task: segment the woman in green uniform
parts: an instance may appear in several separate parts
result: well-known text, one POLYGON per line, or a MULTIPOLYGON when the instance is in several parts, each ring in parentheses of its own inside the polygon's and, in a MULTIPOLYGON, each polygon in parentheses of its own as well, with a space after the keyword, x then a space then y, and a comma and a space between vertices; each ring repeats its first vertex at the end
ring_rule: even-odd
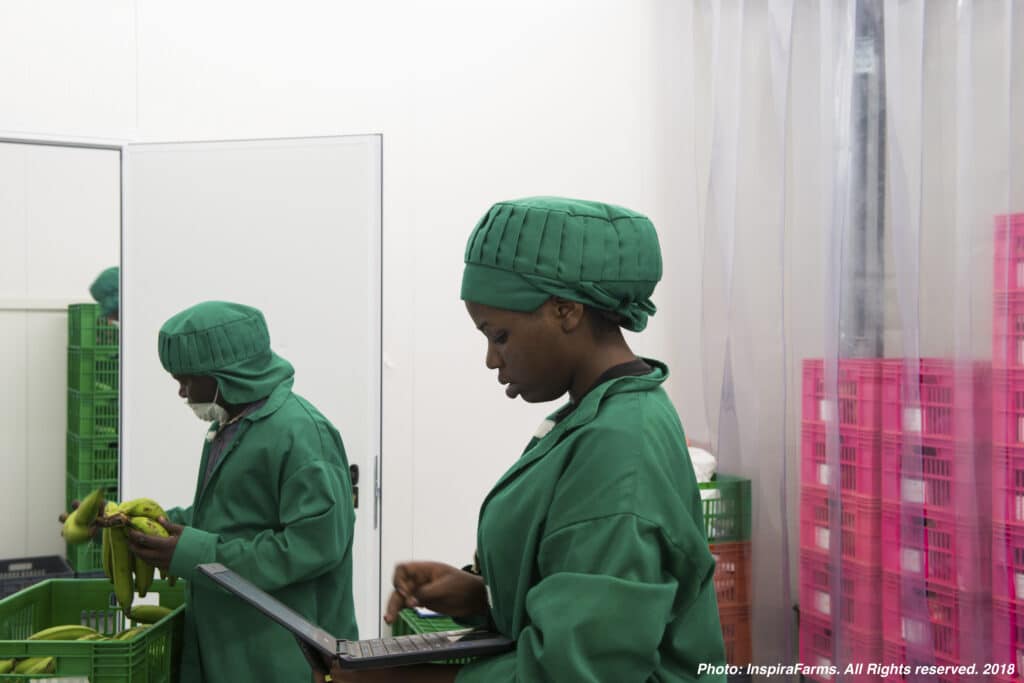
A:
POLYGON ((272 594, 298 612, 342 638, 358 638, 352 591, 353 501, 345 451, 338 431, 314 406, 292 391, 294 368, 271 350, 269 333, 261 311, 241 304, 212 301, 195 305, 166 321, 159 333, 160 362, 179 384, 179 394, 201 420, 212 423, 204 440, 193 505, 167 510, 169 539, 129 532, 133 552, 153 565, 187 580, 184 640, 180 680, 184 683, 284 682, 309 680, 307 663, 291 635, 245 603, 215 587, 194 569, 199 563, 220 562, 272 594))
POLYGON ((725 656, 712 577, 714 566, 703 528, 701 501, 679 418, 662 385, 669 372, 663 363, 634 355, 619 328, 641 331, 655 308, 650 298, 663 270, 656 232, 648 218, 618 206, 556 198, 533 198, 494 205, 473 232, 466 249, 462 296, 474 324, 487 339, 486 361, 509 397, 544 403, 568 394, 570 401, 545 420, 523 453, 486 496, 479 515, 476 567, 461 570, 441 563, 411 562, 396 567, 392 597, 385 619, 392 623, 401 607, 423 605, 457 617, 486 619, 517 643, 515 651, 462 666, 419 666, 359 673, 332 671, 334 681, 456 681, 460 683, 549 682, 712 681, 725 677, 698 673, 701 664, 724 665, 725 656))

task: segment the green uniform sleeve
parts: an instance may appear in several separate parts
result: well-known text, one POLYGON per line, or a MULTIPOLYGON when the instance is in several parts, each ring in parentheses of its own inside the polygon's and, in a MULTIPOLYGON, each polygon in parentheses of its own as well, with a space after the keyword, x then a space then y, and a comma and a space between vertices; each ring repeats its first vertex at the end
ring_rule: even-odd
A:
POLYGON ((192 525, 192 514, 193 506, 186 507, 188 508, 177 507, 166 510, 168 520, 176 524, 188 526, 192 525))
POLYGON ((313 462, 297 470, 282 484, 280 496, 281 529, 265 529, 251 538, 223 540, 220 536, 187 526, 180 538, 171 563, 170 572, 193 581, 197 563, 221 562, 265 590, 272 591, 291 584, 316 577, 342 561, 349 539, 350 518, 354 515, 350 496, 343 486, 341 477, 336 467, 324 462, 313 462))
POLYGON ((549 682, 582 681, 616 683, 647 680, 658 664, 658 648, 673 613, 696 598, 704 577, 696 566, 682 572, 668 570, 687 560, 687 554, 672 544, 658 526, 627 512, 576 523, 549 533, 541 542, 538 563, 542 579, 527 593, 526 608, 531 623, 519 634, 515 652, 466 665, 457 679, 461 683, 512 681, 549 682), (673 575, 688 577, 683 587, 673 575))

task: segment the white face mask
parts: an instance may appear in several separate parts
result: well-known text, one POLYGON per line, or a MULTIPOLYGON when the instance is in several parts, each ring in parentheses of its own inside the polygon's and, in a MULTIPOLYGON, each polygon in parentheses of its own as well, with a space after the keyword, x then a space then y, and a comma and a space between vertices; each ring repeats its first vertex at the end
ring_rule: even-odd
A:
POLYGON ((215 401, 219 394, 219 386, 215 392, 214 401, 203 403, 193 403, 188 398, 186 399, 187 405, 191 408, 198 419, 207 422, 216 422, 222 425, 229 420, 229 415, 226 409, 215 401))

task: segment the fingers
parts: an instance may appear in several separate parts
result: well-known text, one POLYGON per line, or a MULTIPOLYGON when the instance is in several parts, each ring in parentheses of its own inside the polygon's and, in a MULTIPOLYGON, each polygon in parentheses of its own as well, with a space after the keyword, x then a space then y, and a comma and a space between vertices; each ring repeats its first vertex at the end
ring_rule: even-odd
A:
POLYGON ((160 517, 158 521, 168 532, 170 535, 175 536, 181 535, 184 526, 170 522, 166 517, 160 517))
POLYGON ((397 618, 399 612, 407 606, 405 598, 395 590, 391 594, 385 613, 384 619, 387 624, 393 624, 397 618))

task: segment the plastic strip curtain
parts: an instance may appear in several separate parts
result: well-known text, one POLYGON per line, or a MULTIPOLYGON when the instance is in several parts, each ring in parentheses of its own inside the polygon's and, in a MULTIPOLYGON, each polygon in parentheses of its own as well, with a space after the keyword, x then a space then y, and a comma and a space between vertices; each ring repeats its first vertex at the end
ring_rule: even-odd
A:
POLYGON ((755 660, 773 663, 791 660, 794 649, 787 524, 788 508, 786 457, 788 446, 783 413, 787 402, 784 283, 786 194, 787 130, 794 0, 759 2, 704 0, 697 10, 706 36, 710 36, 711 145, 703 236, 702 323, 701 328, 703 377, 710 430, 720 472, 751 477, 754 507, 753 558, 758 569, 751 578, 755 607, 751 617, 755 660), (750 201, 753 192, 762 200, 750 201))

